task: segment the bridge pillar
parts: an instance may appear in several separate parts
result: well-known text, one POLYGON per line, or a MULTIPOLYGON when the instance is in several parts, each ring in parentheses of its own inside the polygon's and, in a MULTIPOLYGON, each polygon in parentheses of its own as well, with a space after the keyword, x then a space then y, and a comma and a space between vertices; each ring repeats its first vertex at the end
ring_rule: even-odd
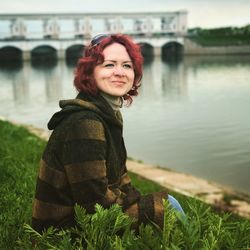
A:
POLYGON ((123 29, 122 19, 120 16, 116 18, 116 33, 122 33, 123 29))
POLYGON ((152 18, 148 17, 145 21, 145 32, 147 37, 151 37, 154 30, 152 29, 154 29, 153 24, 152 18))
POLYGON ((154 49, 153 50, 154 56, 161 56, 162 52, 162 48, 157 46, 152 48, 154 49))
POLYGON ((106 30, 110 33, 121 33, 123 30, 122 18, 119 16, 118 15, 115 19, 111 19, 107 18, 105 20, 104 26, 105 24, 105 30, 106 30))
POLYGON ((30 61, 31 59, 31 51, 22 51, 22 57, 23 61, 30 61))
POLYGON ((11 36, 17 38, 25 38, 26 36, 27 28, 23 19, 21 18, 17 18, 11 21, 10 29, 11 31, 11 36))
POLYGON ((89 17, 85 17, 84 22, 84 34, 86 38, 91 38, 91 34, 92 28, 91 21, 89 17))
POLYGON ((57 17, 55 17, 53 18, 48 19, 43 20, 44 36, 46 38, 58 39, 59 38, 60 28, 59 24, 57 20, 57 17))
POLYGON ((66 51, 61 49, 62 50, 57 50, 57 58, 60 59, 65 59, 66 57, 66 51))

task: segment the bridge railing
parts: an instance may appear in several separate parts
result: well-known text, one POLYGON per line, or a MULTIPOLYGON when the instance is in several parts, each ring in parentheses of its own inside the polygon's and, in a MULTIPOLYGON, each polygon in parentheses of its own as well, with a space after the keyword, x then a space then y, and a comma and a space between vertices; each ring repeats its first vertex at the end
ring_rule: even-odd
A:
POLYGON ((52 39, 75 38, 83 37, 88 38, 98 33, 125 33, 137 36, 150 36, 171 34, 174 35, 185 35, 187 31, 187 11, 178 11, 176 12, 172 12, 122 13, 75 13, 35 14, 0 14, 0 40, 45 39, 52 39))

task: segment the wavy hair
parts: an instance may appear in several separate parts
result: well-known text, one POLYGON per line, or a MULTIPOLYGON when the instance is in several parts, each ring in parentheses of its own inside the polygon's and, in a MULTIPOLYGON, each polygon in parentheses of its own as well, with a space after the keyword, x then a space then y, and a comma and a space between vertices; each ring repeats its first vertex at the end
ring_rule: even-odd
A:
POLYGON ((138 89, 141 85, 140 82, 142 78, 143 64, 143 59, 140 46, 134 42, 130 36, 122 34, 113 34, 111 35, 99 35, 97 42, 93 39, 88 47, 85 48, 84 52, 84 56, 79 59, 77 65, 75 72, 74 85, 79 92, 83 92, 88 93, 92 95, 96 95, 98 91, 97 86, 93 77, 94 68, 98 65, 103 63, 104 59, 103 50, 108 46, 114 43, 118 43, 124 46, 132 61, 135 75, 133 85, 131 89, 123 98, 125 100, 130 104, 132 103, 132 97, 138 95, 138 89))

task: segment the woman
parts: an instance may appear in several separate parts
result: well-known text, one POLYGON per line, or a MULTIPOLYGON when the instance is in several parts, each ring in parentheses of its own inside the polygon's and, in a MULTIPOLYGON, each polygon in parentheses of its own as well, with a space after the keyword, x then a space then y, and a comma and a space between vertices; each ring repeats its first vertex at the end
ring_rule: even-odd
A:
POLYGON ((74 84, 79 93, 75 99, 60 101, 61 111, 54 114, 48 124, 48 128, 53 131, 41 159, 33 210, 32 225, 38 232, 51 226, 60 228, 74 225, 74 207, 76 203, 85 208, 89 213, 93 213, 95 204, 98 203, 107 208, 116 203, 120 205, 125 213, 138 219, 138 223, 153 221, 162 227, 163 219, 163 212, 162 199, 168 197, 171 203, 179 208, 179 204, 171 197, 164 193, 154 193, 143 197, 132 185, 126 169, 126 160, 127 156, 122 134, 122 117, 119 110, 125 100, 128 104, 132 104, 132 97, 137 95, 142 75, 142 67, 143 59, 141 55, 139 46, 134 43, 131 38, 125 35, 116 34, 112 35, 97 35, 85 50, 85 56, 79 59, 75 75, 74 84))

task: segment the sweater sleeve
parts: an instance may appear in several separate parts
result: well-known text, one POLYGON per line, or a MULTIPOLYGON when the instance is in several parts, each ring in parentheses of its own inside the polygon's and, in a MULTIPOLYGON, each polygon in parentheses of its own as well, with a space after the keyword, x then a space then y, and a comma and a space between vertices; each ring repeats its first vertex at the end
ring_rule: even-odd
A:
POLYGON ((93 212, 95 203, 99 203, 104 207, 108 207, 116 202, 118 198, 116 194, 112 190, 108 188, 108 182, 106 174, 106 153, 107 149, 104 129, 103 125, 99 120, 89 119, 83 119, 71 125, 65 136, 65 140, 62 149, 62 159, 65 171, 73 198, 74 203, 77 203, 85 208, 89 212, 93 212))
POLYGON ((163 227, 164 214, 163 203, 163 199, 167 198, 167 192, 157 192, 146 195, 141 195, 138 190, 135 189, 132 184, 129 176, 125 168, 125 172, 121 179, 121 189, 126 195, 123 200, 123 208, 125 213, 132 217, 136 219, 137 223, 136 222, 135 227, 142 223, 155 223, 161 227, 163 227))

